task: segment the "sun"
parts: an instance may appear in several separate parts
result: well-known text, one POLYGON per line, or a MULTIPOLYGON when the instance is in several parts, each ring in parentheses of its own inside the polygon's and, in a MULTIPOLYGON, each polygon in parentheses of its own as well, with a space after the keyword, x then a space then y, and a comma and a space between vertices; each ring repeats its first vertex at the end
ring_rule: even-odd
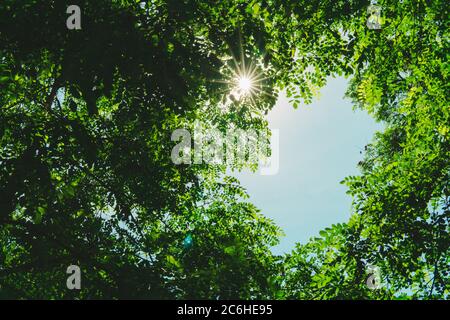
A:
POLYGON ((263 58, 255 56, 253 61, 242 53, 240 58, 238 60, 230 51, 230 55, 222 57, 223 65, 220 70, 221 78, 212 80, 226 85, 221 89, 220 94, 223 94, 223 98, 220 106, 223 110, 228 110, 228 107, 234 104, 243 104, 257 108, 258 101, 265 96, 273 97, 272 93, 269 89, 267 92, 266 80, 268 79, 264 73, 263 58))
POLYGON ((247 69, 241 69, 234 72, 234 76, 231 80, 231 84, 230 93, 234 95, 238 100, 243 101, 253 100, 256 96, 262 92, 261 87, 262 76, 258 74, 255 67, 252 66, 247 69))
POLYGON ((256 67, 252 65, 248 66, 241 66, 232 71, 232 76, 229 82, 230 84, 230 94, 236 98, 241 101, 251 99, 249 100, 253 100, 254 96, 258 95, 261 91, 261 85, 262 77, 257 71, 256 67))
POLYGON ((243 94, 245 95, 250 93, 252 89, 253 85, 253 81, 249 78, 245 76, 242 76, 237 79, 238 87, 239 91, 243 94))

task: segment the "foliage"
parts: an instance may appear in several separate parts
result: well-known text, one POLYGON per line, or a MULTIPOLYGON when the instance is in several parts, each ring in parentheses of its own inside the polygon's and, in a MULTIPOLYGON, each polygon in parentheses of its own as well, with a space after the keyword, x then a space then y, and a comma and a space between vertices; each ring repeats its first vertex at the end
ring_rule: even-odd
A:
MULTIPOLYGON (((448 129, 450 121, 448 103, 448 5, 439 1, 407 1, 399 2, 380 1, 385 23, 380 31, 365 29, 362 23, 351 22, 347 31, 352 52, 351 64, 354 72, 348 92, 357 107, 365 109, 386 126, 384 132, 377 133, 372 143, 366 146, 365 157, 359 164, 362 174, 358 176, 347 177, 343 182, 347 185, 354 200, 353 207, 354 213, 349 222, 343 239, 330 246, 339 253, 332 263, 319 267, 320 272, 333 284, 349 281, 359 284, 366 265, 371 264, 381 268, 385 293, 375 298, 387 297, 442 298, 449 296, 450 239, 449 234, 449 195, 450 153, 448 129), (345 266, 339 282, 334 273, 336 261, 342 261, 345 266)), ((294 254, 294 258, 303 259, 313 252, 309 247, 328 247, 327 239, 319 239, 298 248, 294 254)), ((322 298, 341 298, 360 297, 363 291, 349 295, 354 289, 343 286, 335 293, 321 290, 322 298)), ((312 284, 312 288, 320 288, 320 282, 312 284)), ((321 258, 319 263, 324 263, 327 258, 321 258)), ((303 271, 295 271, 301 275, 303 271)))
POLYGON ((393 298, 397 297, 428 298, 449 297, 449 111, 447 99, 448 55, 448 8, 445 1, 379 1, 384 17, 381 31, 366 28, 366 11, 369 1, 227 0, 78 1, 82 11, 82 31, 67 30, 65 22, 68 1, 2 0, 0 10, 0 298, 295 298, 308 299, 393 298), (223 130, 229 124, 242 129, 268 130, 264 114, 271 109, 280 90, 286 90, 295 107, 311 101, 316 91, 333 75, 352 76, 348 94, 357 107, 363 108, 385 124, 385 131, 376 135, 360 164, 361 175, 344 179, 354 200, 354 212, 348 224, 337 224, 282 258, 269 253, 282 232, 250 203, 236 180, 224 176, 225 167, 203 165, 175 165, 170 161, 171 133, 200 119, 223 130), (263 91, 251 101, 235 101, 225 109, 220 107, 228 90, 226 67, 235 69, 237 65, 253 62, 262 76, 263 91), (368 263, 381 267, 386 286, 380 291, 367 290, 365 268, 368 263), (75 263, 83 269, 82 291, 67 291, 65 269, 75 263), (193 246, 183 248, 183 241, 189 233, 193 246))

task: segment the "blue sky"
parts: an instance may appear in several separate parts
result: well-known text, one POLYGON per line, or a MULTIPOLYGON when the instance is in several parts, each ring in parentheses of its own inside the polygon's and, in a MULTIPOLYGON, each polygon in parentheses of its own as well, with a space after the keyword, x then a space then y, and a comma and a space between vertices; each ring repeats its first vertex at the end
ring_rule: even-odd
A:
POLYGON ((334 223, 347 221, 350 215, 351 199, 346 193, 346 187, 339 183, 344 177, 358 173, 357 164, 363 156, 360 152, 371 139, 375 131, 381 129, 381 124, 375 122, 365 111, 353 110, 351 102, 343 97, 347 86, 347 80, 343 78, 332 78, 311 105, 300 105, 298 109, 294 109, 285 96, 280 96, 275 107, 268 116, 271 129, 280 129, 280 163, 278 175, 262 176, 257 173, 243 172, 234 174, 249 193, 251 202, 261 209, 263 214, 273 219, 282 228, 286 235, 278 246, 273 249, 274 253, 282 253, 292 250, 296 242, 304 243, 311 237, 317 235, 320 230, 334 223))

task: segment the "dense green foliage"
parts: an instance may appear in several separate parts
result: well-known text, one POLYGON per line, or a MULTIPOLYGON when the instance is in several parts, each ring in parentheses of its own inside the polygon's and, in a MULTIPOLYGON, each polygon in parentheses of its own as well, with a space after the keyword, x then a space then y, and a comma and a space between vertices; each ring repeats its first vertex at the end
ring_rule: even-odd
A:
POLYGON ((449 296, 450 246, 449 227, 450 125, 448 102, 448 7, 446 1, 378 1, 383 11, 382 30, 368 30, 366 11, 369 1, 229 0, 78 1, 82 11, 82 30, 66 29, 66 1, 2 0, 0 8, 0 298, 286 298, 291 299, 394 298, 444 298, 449 296), (281 231, 246 200, 247 196, 236 180, 224 176, 225 168, 201 164, 175 165, 170 160, 172 131, 200 120, 222 128, 231 125, 244 129, 268 130, 264 115, 274 104, 279 90, 286 90, 295 107, 310 100, 331 75, 346 75, 352 79, 347 93, 357 107, 367 110, 386 127, 366 148, 360 176, 344 179, 354 200, 354 211, 349 223, 332 226, 303 246, 299 244, 291 254, 281 257, 270 254, 270 247, 277 243, 281 231), (233 56, 240 64, 253 62, 263 76, 264 91, 251 101, 235 102, 228 110, 218 107, 228 89, 225 64, 233 68, 233 56), (78 264, 83 271, 81 291, 67 291, 65 270, 69 264, 78 264), (366 288, 366 264, 378 265, 382 270, 384 286, 376 291, 366 288), (186 236, 192 237, 192 245, 182 246, 186 236))

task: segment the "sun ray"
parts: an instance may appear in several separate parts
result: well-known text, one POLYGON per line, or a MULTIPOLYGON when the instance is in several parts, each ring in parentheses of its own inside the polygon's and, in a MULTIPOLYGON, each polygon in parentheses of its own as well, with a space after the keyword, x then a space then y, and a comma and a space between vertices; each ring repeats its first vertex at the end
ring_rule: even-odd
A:
POLYGON ((261 98, 269 96, 270 97, 274 96, 264 91, 267 86, 266 81, 268 78, 264 73, 264 67, 263 65, 264 55, 258 59, 252 61, 246 54, 242 45, 241 41, 239 41, 239 53, 235 54, 229 46, 229 54, 222 59, 223 65, 218 71, 221 77, 210 81, 225 85, 225 90, 220 89, 216 92, 221 95, 223 91, 225 92, 222 100, 221 107, 226 111, 231 104, 246 104, 258 109, 257 105, 261 98))

